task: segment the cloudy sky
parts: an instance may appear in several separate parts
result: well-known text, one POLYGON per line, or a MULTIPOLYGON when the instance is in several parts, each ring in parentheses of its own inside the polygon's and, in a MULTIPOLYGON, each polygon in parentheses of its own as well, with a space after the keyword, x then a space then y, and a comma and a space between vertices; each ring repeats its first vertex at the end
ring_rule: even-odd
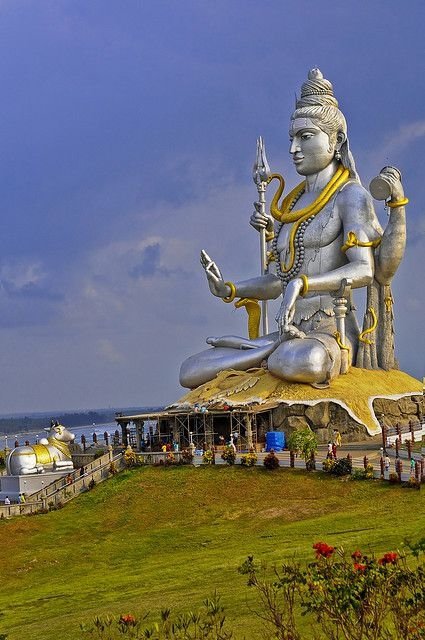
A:
MULTIPOLYGON (((226 278, 236 280, 258 273, 258 237, 248 222, 256 192, 251 177, 257 135, 264 135, 271 168, 284 174, 290 186, 298 181, 288 157, 288 120, 298 91, 310 67, 319 66, 332 84, 348 120, 351 145, 364 185, 388 162, 401 167, 410 204, 408 208, 408 251, 394 283, 398 355, 402 368, 419 378, 425 375, 424 355, 425 173, 424 49, 425 7, 423 0, 349 0, 345 2, 294 0, 31 0, 0 0, 1 161, 0 345, 0 412, 172 403, 183 393, 178 383, 178 369, 183 358, 203 348, 205 336, 246 332, 245 313, 210 296, 199 262, 199 250, 205 247, 220 265, 226 278)), ((378 216, 385 224, 385 210, 378 204, 378 216)))

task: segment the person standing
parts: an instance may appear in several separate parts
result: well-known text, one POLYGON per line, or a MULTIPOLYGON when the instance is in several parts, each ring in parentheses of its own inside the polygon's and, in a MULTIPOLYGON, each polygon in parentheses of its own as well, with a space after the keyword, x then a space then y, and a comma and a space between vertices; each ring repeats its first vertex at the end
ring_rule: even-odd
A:
POLYGON ((390 469, 390 462, 391 462, 389 457, 387 453, 386 452, 384 459, 384 469, 386 473, 389 473, 390 469))

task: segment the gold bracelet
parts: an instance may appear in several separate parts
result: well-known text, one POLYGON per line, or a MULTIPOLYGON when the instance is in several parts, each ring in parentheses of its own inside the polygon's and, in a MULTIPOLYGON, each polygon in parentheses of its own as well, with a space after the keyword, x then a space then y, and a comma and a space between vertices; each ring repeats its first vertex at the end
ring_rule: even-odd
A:
POLYGON ((395 208, 404 206, 409 203, 409 199, 406 197, 401 200, 397 201, 391 201, 387 202, 387 206, 391 208, 395 208))
POLYGON ((300 294, 303 298, 308 292, 309 288, 309 284, 307 276, 303 274, 302 273, 299 277, 302 281, 303 282, 303 286, 300 292, 300 294))
POLYGON ((224 283, 225 285, 229 286, 229 287, 231 291, 230 295, 226 297, 223 297, 222 300, 226 303, 232 303, 236 296, 236 286, 231 282, 229 281, 224 283))

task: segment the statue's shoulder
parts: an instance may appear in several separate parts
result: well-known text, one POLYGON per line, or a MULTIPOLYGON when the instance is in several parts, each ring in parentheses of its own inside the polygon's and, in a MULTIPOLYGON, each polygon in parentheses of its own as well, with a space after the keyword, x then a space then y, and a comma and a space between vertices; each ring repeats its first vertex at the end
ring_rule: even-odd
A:
POLYGON ((344 184, 338 193, 336 199, 336 205, 340 214, 343 219, 352 218, 354 215, 357 220, 370 221, 375 220, 376 216, 374 208, 372 196, 359 181, 353 179, 344 184))
POLYGON ((351 207, 354 203, 357 207, 360 204, 367 205, 368 207, 373 206, 373 200, 371 195, 359 181, 354 179, 351 179, 343 185, 338 192, 337 197, 338 206, 345 204, 351 207))

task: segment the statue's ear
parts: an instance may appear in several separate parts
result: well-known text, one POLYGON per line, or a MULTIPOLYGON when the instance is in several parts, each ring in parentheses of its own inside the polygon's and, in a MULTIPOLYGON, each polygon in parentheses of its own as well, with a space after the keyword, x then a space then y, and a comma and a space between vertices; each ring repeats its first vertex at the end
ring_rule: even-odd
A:
POLYGON ((347 138, 345 132, 341 131, 339 131, 337 135, 337 149, 339 150, 342 145, 346 142, 347 138))

